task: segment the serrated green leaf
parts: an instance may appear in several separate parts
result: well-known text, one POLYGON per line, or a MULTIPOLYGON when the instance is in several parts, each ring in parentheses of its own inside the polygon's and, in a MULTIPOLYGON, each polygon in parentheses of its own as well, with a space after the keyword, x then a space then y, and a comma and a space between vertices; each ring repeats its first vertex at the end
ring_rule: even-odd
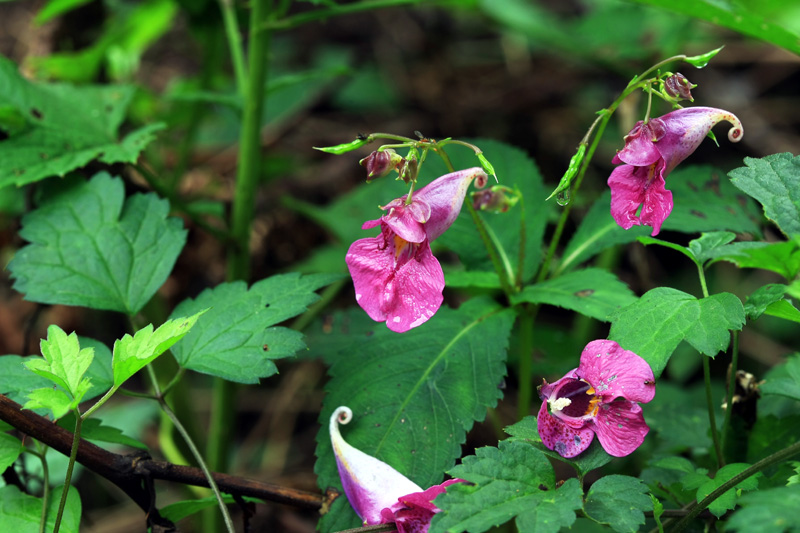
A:
MULTIPOLYGON (((315 469, 320 487, 341 487, 328 433, 328 418, 336 407, 347 404, 353 411, 354 419, 343 432, 345 440, 355 447, 389 464, 424 488, 440 482, 444 474, 461 454, 461 445, 474 421, 483 419, 487 407, 495 404, 503 392, 498 387, 506 373, 505 362, 508 339, 515 316, 512 310, 502 308, 487 299, 472 299, 455 311, 443 306, 432 320, 404 334, 397 334, 380 325, 371 336, 360 337, 355 352, 352 344, 334 357, 320 419, 323 423, 317 438, 317 461, 315 469)), ((320 521, 320 531, 335 531, 357 526, 359 521, 343 497, 334 502, 331 512, 320 521)))
POLYGON ((772 271, 777 273, 789 280, 793 280, 800 271, 800 244, 797 236, 795 239, 785 242, 738 242, 719 247, 709 253, 713 261, 725 260, 732 263, 741 268, 758 268, 772 271))
POLYGON ((737 502, 742 508, 735 512, 727 522, 726 529, 749 533, 773 533, 779 531, 797 531, 800 527, 800 484, 790 486, 761 490, 743 495, 737 502))
POLYGON ((500 289, 501 285, 497 273, 493 272, 468 270, 459 270, 444 268, 446 286, 452 288, 471 288, 494 289, 500 289))
POLYGON ((24 448, 21 440, 14 436, 6 433, 0 433, 0 472, 3 472, 15 462, 24 448))
POLYGON ((717 250, 733 241, 737 236, 731 232, 712 232, 710 233, 703 233, 700 237, 689 242, 689 249, 700 264, 704 263, 710 259, 714 258, 717 250))
POLYGON ((593 484, 587 494, 584 509, 586 515, 600 523, 608 524, 618 533, 639 531, 639 526, 645 522, 644 511, 652 511, 653 503, 648 494, 648 488, 641 480, 632 477, 619 475, 610 475, 603 477, 593 484))
POLYGON ((556 278, 532 285, 527 286, 522 292, 512 298, 513 303, 524 302, 549 304, 569 309, 598 320, 609 321, 609 316, 636 301, 636 297, 630 289, 614 275, 607 271, 595 267, 566 273, 556 278))
MULTIPOLYGON (((124 434, 121 430, 115 427, 104 425, 100 420, 93 418, 88 418, 83 420, 81 427, 81 437, 90 441, 116 444, 120 444, 146 451, 149 450, 147 446, 141 442, 124 434)), ((75 428, 75 418, 73 414, 69 413, 58 421, 58 425, 72 432, 75 428)))
POLYGON ((749 320, 756 320, 763 314, 770 305, 783 299, 788 287, 782 284, 767 284, 754 291, 747 299, 744 306, 746 315, 749 320))
POLYGON ((794 156, 789 152, 770 155, 760 159, 747 157, 743 159, 746 166, 732 170, 729 174, 732 183, 741 190, 757 200, 762 204, 766 217, 775 222, 784 234, 789 237, 800 233, 800 156, 794 156))
MULTIPOLYGON (((663 224, 662 229, 687 233, 726 231, 761 235, 757 221, 761 219, 755 203, 732 186, 720 171, 710 166, 688 166, 679 169, 670 174, 667 181, 667 188, 672 191, 675 203, 672 212, 663 224)), ((651 233, 651 228, 637 225, 627 231, 618 226, 610 215, 610 192, 606 191, 592 206, 567 245, 557 272, 573 269, 579 264, 612 245, 629 243, 651 233)))
POLYGON ((186 300, 177 306, 171 316, 190 314, 202 309, 210 309, 198 322, 198 326, 173 348, 172 352, 179 364, 186 368, 242 383, 257 383, 259 379, 273 375, 277 370, 273 360, 290 356, 306 347, 299 332, 275 325, 299 314, 319 298, 314 291, 341 278, 339 274, 320 274, 303 276, 294 273, 273 276, 255 283, 248 289, 244 282, 225 283, 203 292, 194 300, 186 300))
POLYGON ((68 335, 56 325, 50 325, 48 329, 48 338, 41 341, 40 345, 43 359, 34 358, 25 362, 28 369, 41 376, 50 380, 70 394, 76 404, 81 402, 90 386, 90 379, 84 377, 94 358, 94 348, 87 348, 81 349, 78 338, 74 332, 68 335))
POLYGON ((656 377, 660 376, 673 351, 681 341, 685 340, 701 353, 713 357, 720 351, 727 349, 730 339, 730 330, 740 330, 745 322, 744 308, 736 296, 729 293, 720 293, 701 299, 672 288, 660 287, 647 292, 635 303, 623 309, 614 316, 608 338, 616 341, 623 347, 636 353, 649 363, 656 377))
POLYGON ((699 69, 703 68, 725 47, 723 46, 701 55, 691 56, 684 58, 683 60, 699 69))
POLYGON ((773 394, 780 395, 800 401, 800 353, 795 353, 787 358, 785 364, 774 368, 765 377, 764 382, 759 387, 760 392, 766 395, 773 394))
POLYGON ((8 267, 15 279, 14 288, 24 294, 28 300, 44 303, 85 306, 97 309, 118 311, 129 315, 137 313, 149 300, 167 278, 185 242, 186 232, 180 219, 167 216, 169 204, 153 194, 136 194, 124 201, 124 188, 121 180, 101 171, 89 181, 67 180, 62 188, 43 200, 39 208, 24 217, 20 235, 31 243, 18 251, 8 267))
POLYGON ((451 470, 450 475, 469 481, 475 485, 457 484, 449 486, 446 493, 437 497, 435 504, 443 511, 435 516, 430 529, 431 533, 444 532, 463 532, 480 533, 515 518, 518 531, 556 532, 573 524, 576 517, 574 511, 582 506, 582 491, 576 479, 569 479, 557 490, 552 467, 544 454, 524 442, 499 442, 499 448, 487 447, 477 449, 474 456, 464 457, 462 463, 451 470))
POLYGON ((127 334, 115 342, 113 351, 112 368, 114 379, 114 388, 119 387, 127 380, 171 347, 189 333, 205 310, 202 310, 192 315, 170 319, 154 331, 152 324, 136 332, 133 337, 127 334))
POLYGON ((54 421, 59 419, 72 409, 76 407, 77 403, 62 389, 50 388, 43 388, 30 391, 27 393, 28 401, 21 407, 24 409, 47 409, 52 412, 54 421))
POLYGON ((19 186, 53 176, 61 176, 98 158, 107 163, 133 163, 146 144, 152 140, 154 131, 165 126, 154 124, 130 133, 121 143, 117 138, 117 133, 134 91, 132 86, 78 86, 31 82, 20 75, 15 64, 6 58, 0 57, 0 106, 16 109, 26 120, 26 126, 0 143, 5 156, 0 160, 0 187, 12 184, 19 186))
MULTIPOLYGON (((39 530, 42 512, 43 500, 21 492, 15 485, 7 485, 0 488, 0 523, 6 531, 21 533, 35 532, 39 530)), ((81 514, 81 501, 77 489, 71 485, 69 489, 60 528, 60 533, 79 533, 79 529, 81 514)), ((45 531, 54 531, 55 521, 60 501, 60 497, 51 497, 48 502, 48 507, 45 531)), ((52 488, 51 494, 60 495, 63 487, 52 488)))
POLYGON ((589 448, 575 458, 565 458, 556 452, 545 447, 538 433, 538 422, 536 416, 527 416, 523 420, 503 429, 506 433, 512 436, 509 441, 523 439, 551 458, 568 464, 573 467, 581 479, 590 471, 609 463, 612 459, 610 455, 604 451, 598 440, 594 439, 589 448))
MULTIPOLYGON (((721 495, 710 504, 708 508, 710 512, 719 518, 729 510, 731 510, 735 507, 738 494, 742 491, 755 490, 758 486, 758 477, 762 474, 758 473, 756 475, 748 477, 721 495)), ((724 483, 751 466, 745 463, 732 463, 724 466, 717 472, 714 478, 709 480, 697 489, 696 501, 700 501, 710 494, 724 483)))

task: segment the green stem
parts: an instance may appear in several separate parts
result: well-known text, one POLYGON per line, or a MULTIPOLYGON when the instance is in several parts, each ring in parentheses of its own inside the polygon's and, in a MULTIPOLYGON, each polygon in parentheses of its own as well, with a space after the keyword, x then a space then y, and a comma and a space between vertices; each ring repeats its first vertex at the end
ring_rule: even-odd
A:
MULTIPOLYGON (((716 423, 713 398, 711 388, 710 368, 709 357, 701 354, 702 359, 706 397, 711 434, 714 447, 717 457, 717 463, 719 469, 724 465, 724 456, 723 458, 719 432, 716 423)), ((702 293, 704 298, 708 298, 709 296, 704 270, 702 264, 697 264, 702 293)))
POLYGON ((727 437, 733 409, 733 400, 736 382, 736 374, 738 366, 738 350, 739 338, 738 331, 733 331, 732 356, 726 402, 726 407, 721 434, 722 434, 722 441, 721 446, 724 451, 727 437))
POLYGON ((533 371, 532 356, 534 341, 533 328, 538 309, 538 305, 533 308, 527 305, 522 308, 519 318, 518 329, 519 335, 518 388, 517 417, 519 421, 530 413, 533 396, 533 381, 532 383, 533 371))
POLYGON ((770 466, 800 453, 800 442, 791 445, 757 462, 733 477, 721 485, 706 497, 699 502, 695 502, 688 510, 688 514, 679 520, 672 529, 670 533, 678 533, 687 527, 690 522, 714 501, 726 492, 745 480, 770 466))
POLYGON ((39 533, 45 533, 47 513, 49 505, 50 495, 50 491, 49 468, 47 463, 46 456, 49 447, 45 445, 42 445, 36 440, 37 447, 41 445, 43 448, 40 452, 36 454, 39 457, 42 464, 42 482, 43 486, 42 507, 42 511, 40 517, 39 533))
POLYGON ((233 0, 219 0, 219 2, 222 13, 225 32, 230 50, 232 63, 238 92, 243 98, 245 95, 245 90, 247 77, 244 54, 242 43, 241 34, 235 10, 233 4, 233 0))
POLYGON ((521 291, 525 264, 525 260, 527 241, 527 231, 525 206, 524 201, 524 197, 522 194, 518 194, 520 209, 520 228, 519 232, 520 236, 520 240, 518 253, 517 270, 515 281, 515 288, 521 291))
POLYGON ((75 428, 73 436, 73 440, 62 493, 57 514, 55 521, 53 533, 58 533, 62 519, 70 486, 72 476, 79 446, 82 421, 80 411, 76 408, 74 412, 76 419, 75 428))
POLYGON ((330 19, 335 16, 339 16, 354 13, 384 8, 420 3, 422 0, 373 0, 336 6, 325 9, 320 9, 292 16, 279 20, 271 21, 264 24, 263 28, 269 30, 281 30, 294 28, 313 21, 330 19))

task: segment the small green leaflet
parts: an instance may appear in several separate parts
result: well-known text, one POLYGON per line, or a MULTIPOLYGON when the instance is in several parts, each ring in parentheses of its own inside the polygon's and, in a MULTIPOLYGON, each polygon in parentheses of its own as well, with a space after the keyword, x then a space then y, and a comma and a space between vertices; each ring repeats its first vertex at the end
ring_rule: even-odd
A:
POLYGON ((725 47, 720 47, 704 54, 694 56, 690 56, 683 59, 686 62, 694 66, 699 69, 703 68, 725 47))
POLYGON ((73 305, 121 312, 129 315, 137 313, 150 299, 167 278, 186 240, 186 232, 180 219, 168 216, 169 203, 153 194, 136 194, 125 200, 123 182, 101 171, 89 181, 73 179, 53 183, 49 190, 57 189, 43 200, 39 208, 23 217, 20 235, 31 243, 18 251, 8 267, 15 279, 14 289, 24 293, 27 300, 43 303, 73 305))
POLYGON ((480 533, 515 518, 518 531, 534 531, 544 533, 555 533, 572 525, 576 520, 575 510, 582 507, 582 491, 577 479, 569 479, 556 490, 553 469, 546 457, 537 449, 525 443, 502 441, 497 448, 491 447, 477 448, 475 456, 468 456, 457 466, 449 472, 453 477, 464 479, 473 484, 454 484, 449 486, 446 493, 436 498, 435 503, 443 511, 435 516, 430 529, 430 533, 461 532, 480 533))
POLYGON ((38 408, 43 407, 52 409, 56 418, 62 417, 66 410, 75 408, 81 402, 91 386, 90 380, 84 376, 91 364, 94 356, 94 350, 90 348, 81 349, 78 338, 74 332, 68 335, 56 325, 51 325, 48 329, 48 338, 40 343, 43 358, 33 358, 24 362, 28 369, 60 386, 63 391, 50 388, 37 389, 29 394, 30 400, 24 408, 38 408), (64 390, 69 396, 64 395, 64 390))
POLYGON ((68 172, 81 167, 95 159, 107 164, 135 162, 143 148, 154 139, 155 132, 165 126, 161 123, 152 124, 133 131, 122 140, 118 140, 118 130, 134 92, 134 86, 77 86, 61 83, 31 82, 20 75, 15 64, 10 60, 0 56, 0 108, 12 113, 18 126, 12 129, 10 137, 0 142, 4 155, 0 162, 0 187, 12 184, 19 186, 53 176, 63 176, 68 172))
POLYGON ((782 284, 769 284, 759 288, 748 297, 744 307, 748 319, 755 320, 759 318, 762 314, 766 314, 793 321, 800 322, 800 311, 794 306, 792 302, 784 298, 789 287, 782 284))
MULTIPOLYGON (((20 533, 34 532, 39 531, 40 522, 42 513, 43 500, 21 492, 15 485, 7 485, 0 488, 0 521, 5 531, 20 533)), ((77 489, 72 485, 68 490, 68 494, 60 528, 60 533, 79 533, 79 528, 82 509, 80 497, 77 489)), ((45 531, 53 531, 60 498, 56 497, 51 497, 48 502, 47 520, 45 526, 45 531)), ((63 490, 62 486, 51 489, 51 495, 60 495, 63 490)))
POLYGON ((641 480, 632 477, 619 475, 609 475, 601 478, 590 487, 584 506, 584 511, 589 518, 601 523, 608 524, 616 531, 620 533, 635 532, 639 530, 639 526, 645 523, 644 511, 653 511, 653 503, 648 494, 648 488, 641 480))
POLYGON ((781 275, 788 280, 793 280, 800 271, 800 236, 795 236, 792 240, 781 242, 737 242, 728 244, 709 251, 709 255, 713 261, 725 260, 732 263, 741 268, 758 268, 775 272, 781 275))
POLYGON ((624 348, 635 352, 650 364, 656 377, 660 376, 669 358, 679 343, 685 340, 701 353, 713 357, 720 351, 727 349, 730 339, 730 330, 740 330, 745 322, 744 309, 740 300, 734 294, 722 293, 700 299, 678 290, 666 287, 660 287, 647 292, 636 302, 618 312, 612 319, 612 324, 608 338, 616 341, 624 348))
POLYGON ((21 440, 14 436, 7 433, 0 433, 0 471, 4 471, 15 462, 18 457, 23 450, 23 445, 21 440))
POLYGON ((526 302, 535 303, 542 303, 559 306, 602 321, 609 321, 609 316, 636 301, 636 297, 630 289, 614 275, 607 271, 597 268, 589 268, 581 270, 572 271, 550 280, 528 286, 520 293, 512 298, 512 303, 526 302))
POLYGON ((787 358, 785 364, 775 367, 765 376, 764 383, 760 385, 759 389, 763 395, 767 395, 771 394, 780 395, 800 401, 800 353, 795 353, 787 358))
MULTIPOLYGON (((140 441, 126 435, 119 429, 115 427, 104 425, 97 418, 87 418, 83 420, 81 427, 81 437, 92 442, 100 442, 105 443, 120 444, 147 451, 148 447, 140 441)), ((75 428, 75 419, 73 414, 69 413, 58 421, 58 425, 72 432, 75 428)))
POLYGON ((173 347, 172 352, 181 367, 242 383, 257 383, 259 379, 273 375, 277 370, 273 360, 290 356, 305 348, 300 332, 276 325, 303 312, 319 298, 315 291, 341 278, 340 274, 321 274, 302 276, 296 273, 272 276, 255 283, 248 289, 244 282, 225 283, 203 292, 194 300, 186 300, 177 306, 171 316, 187 315, 205 309, 210 309, 199 321, 199 326, 173 347))
MULTIPOLYGON (((736 505, 736 501, 738 496, 741 491, 755 490, 758 486, 758 477, 762 474, 758 473, 745 479, 710 503, 708 508, 710 512, 719 518, 726 512, 733 509, 736 505)), ((732 463, 726 465, 719 470, 713 478, 707 481, 697 489, 696 500, 700 501, 706 497, 723 484, 751 466, 751 465, 743 463, 732 463)))
POLYGON ((133 337, 127 334, 115 342, 113 351, 112 368, 114 379, 114 386, 112 390, 118 388, 127 380, 171 347, 188 333, 206 310, 202 310, 191 316, 170 319, 154 331, 152 324, 136 332, 133 337))
POLYGON ((752 492, 741 496, 737 502, 742 508, 736 511, 727 522, 726 530, 748 533, 773 533, 779 531, 797 531, 800 527, 800 485, 790 485, 792 486, 774 488, 752 492))
POLYGON ((745 157, 744 162, 746 166, 732 170, 729 174, 732 183, 737 187, 760 202, 763 207, 765 216, 773 221, 787 237, 800 234, 800 156, 794 156, 789 152, 770 155, 760 159, 745 157))

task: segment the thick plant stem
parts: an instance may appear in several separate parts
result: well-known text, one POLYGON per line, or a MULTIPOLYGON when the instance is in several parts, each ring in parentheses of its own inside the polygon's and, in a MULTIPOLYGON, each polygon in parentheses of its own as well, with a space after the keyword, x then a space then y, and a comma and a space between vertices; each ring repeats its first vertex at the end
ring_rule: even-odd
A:
POLYGON ((786 460, 800 452, 800 442, 791 445, 757 462, 721 485, 702 500, 693 504, 688 510, 688 514, 675 524, 670 533, 677 533, 685 529, 690 522, 714 501, 726 492, 751 476, 759 472, 776 463, 786 460))
POLYGON ((69 491, 73 471, 77 456, 78 448, 80 441, 80 437, 82 421, 79 410, 75 408, 74 412, 76 419, 73 441, 68 464, 62 493, 55 521, 53 533, 58 533, 61 523, 69 491))

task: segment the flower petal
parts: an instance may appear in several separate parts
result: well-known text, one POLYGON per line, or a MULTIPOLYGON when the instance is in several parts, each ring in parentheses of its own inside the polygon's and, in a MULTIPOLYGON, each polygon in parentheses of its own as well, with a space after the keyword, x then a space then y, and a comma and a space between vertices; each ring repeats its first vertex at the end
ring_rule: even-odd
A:
POLYGON ((405 206, 404 197, 394 200, 382 208, 389 211, 379 219, 400 237, 408 242, 421 243, 427 236, 423 222, 430 217, 430 207, 422 201, 419 201, 415 198, 413 203, 405 206))
POLYGON ((623 165, 614 169, 608 180, 608 184, 611 190, 611 213, 616 222, 624 229, 629 229, 633 226, 643 224, 653 227, 652 236, 657 235, 663 222, 669 215, 673 206, 672 193, 665 188, 662 160, 653 165, 648 167, 636 167, 629 165, 623 165), (642 204, 642 212, 637 217, 636 212, 642 204))
POLYGON ((537 418, 538 424, 538 433, 544 445, 548 448, 557 452, 563 457, 568 458, 573 457, 581 453, 588 448, 594 436, 594 432, 588 427, 577 429, 570 427, 560 419, 553 416, 548 412, 546 402, 541 405, 537 418))
POLYGON ((452 479, 433 486, 422 492, 416 492, 400 497, 397 503, 390 508, 383 509, 381 513, 384 523, 394 522, 399 533, 427 533, 433 515, 441 511, 433 503, 437 496, 446 491, 446 486, 465 481, 461 479, 452 479))
POLYGON ((610 340, 595 340, 587 344, 582 353, 577 373, 580 377, 590 383, 595 388, 595 394, 602 397, 606 403, 620 397, 636 402, 648 402, 652 400, 655 394, 655 383, 653 371, 648 363, 642 358, 633 352, 622 348, 617 342, 610 340))
POLYGON ((476 167, 452 173, 440 177, 413 194, 414 201, 421 200, 430 206, 431 212, 430 219, 426 222, 425 227, 429 240, 433 241, 446 231, 455 220, 460 212, 466 192, 472 180, 480 176, 486 178, 486 174, 481 168, 476 167))
POLYGON ((617 400, 609 403, 602 404, 594 422, 594 429, 604 450, 611 455, 621 457, 628 455, 637 449, 642 443, 649 430, 644 420, 641 407, 636 403, 625 400, 617 400))
POLYGON ((646 125, 639 121, 634 127, 625 137, 625 147, 617 153, 615 158, 634 166, 648 166, 654 163, 662 157, 654 142, 661 134, 663 137, 663 129, 659 123, 651 124, 660 119, 654 119, 646 125))
POLYGON ((415 256, 402 265, 387 285, 386 293, 394 294, 391 302, 387 301, 386 314, 386 324, 389 329, 398 332, 405 332, 424 323, 436 313, 441 305, 443 298, 442 294, 445 284, 443 272, 438 260, 433 256, 428 240, 420 244, 415 256))
POLYGON ((336 409, 330 418, 329 429, 333 448, 340 477, 348 500, 355 511, 366 525, 385 523, 382 519, 382 510, 395 504, 400 496, 411 493, 422 492, 422 489, 389 465, 349 445, 341 436, 338 426, 339 422, 346 424, 352 419, 352 410, 343 406, 336 409))
POLYGON ((354 284, 356 301, 374 321, 385 321, 387 316, 384 303, 386 299, 386 286, 394 276, 394 247, 390 240, 388 243, 384 233, 376 237, 360 239, 356 241, 350 246, 345 259, 354 284))

